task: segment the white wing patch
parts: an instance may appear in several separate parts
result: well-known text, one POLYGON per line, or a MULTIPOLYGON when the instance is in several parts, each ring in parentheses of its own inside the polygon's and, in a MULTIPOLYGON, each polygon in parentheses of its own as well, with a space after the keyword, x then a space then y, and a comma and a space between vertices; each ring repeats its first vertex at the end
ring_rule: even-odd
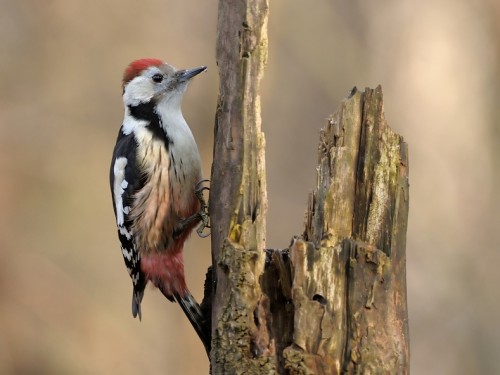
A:
POLYGON ((125 157, 120 157, 115 160, 114 169, 114 179, 113 194, 116 211, 116 219, 120 232, 122 232, 122 227, 126 233, 122 233, 126 235, 129 234, 127 230, 123 226, 124 222, 124 218, 123 195, 124 191, 128 185, 128 183, 125 179, 125 168, 128 162, 125 157))

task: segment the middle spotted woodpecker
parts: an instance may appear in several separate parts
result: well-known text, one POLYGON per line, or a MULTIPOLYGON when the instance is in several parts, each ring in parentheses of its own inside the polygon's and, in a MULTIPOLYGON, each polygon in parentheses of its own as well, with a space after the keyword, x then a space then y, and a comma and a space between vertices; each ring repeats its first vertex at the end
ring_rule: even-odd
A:
POLYGON ((208 350, 208 339, 204 336, 202 324, 203 316, 198 305, 186 286, 183 259, 183 245, 192 230, 202 219, 202 200, 200 184, 202 177, 199 151, 191 131, 182 115, 181 106, 183 95, 191 78, 206 70, 204 66, 189 70, 179 70, 157 59, 141 59, 131 63, 125 71, 123 79, 123 100, 125 113, 114 150, 110 171, 110 183, 121 251, 133 283, 132 316, 141 318, 141 304, 146 284, 151 281, 167 299, 179 303, 208 350))

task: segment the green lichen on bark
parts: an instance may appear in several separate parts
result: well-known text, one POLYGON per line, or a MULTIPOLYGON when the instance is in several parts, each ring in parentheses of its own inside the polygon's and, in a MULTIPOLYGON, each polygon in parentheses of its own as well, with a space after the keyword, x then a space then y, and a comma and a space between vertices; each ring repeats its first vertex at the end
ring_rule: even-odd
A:
POLYGON ((273 355, 275 354, 267 333, 266 316, 259 307, 262 302, 262 292, 258 284, 259 275, 256 270, 263 270, 263 261, 261 249, 258 249, 255 239, 255 230, 253 223, 247 220, 240 224, 235 224, 232 229, 230 237, 225 242, 219 258, 218 266, 222 268, 227 275, 227 289, 233 292, 225 294, 222 303, 222 307, 216 328, 213 344, 219 352, 224 352, 224 356, 216 356, 214 365, 219 373, 250 374, 274 373, 276 364, 273 355))

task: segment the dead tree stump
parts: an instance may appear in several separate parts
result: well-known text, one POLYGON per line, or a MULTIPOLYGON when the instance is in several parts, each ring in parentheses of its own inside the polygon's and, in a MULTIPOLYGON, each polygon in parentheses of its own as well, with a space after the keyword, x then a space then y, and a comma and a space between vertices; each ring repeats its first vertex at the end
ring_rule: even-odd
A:
POLYGON ((320 135, 317 181, 316 189, 310 197, 303 236, 294 240, 289 249, 292 269, 291 297, 294 307, 294 327, 292 343, 284 351, 284 367, 292 373, 307 374, 371 373, 408 374, 409 348, 406 294, 405 248, 409 198, 407 146, 403 139, 389 128, 384 118, 382 90, 380 86, 374 90, 366 89, 364 93, 354 89, 351 95, 330 118, 320 135))
POLYGON ((261 130, 259 86, 267 56, 267 27, 268 5, 266 0, 219 0, 217 58, 221 83, 216 117, 214 153, 210 197, 213 267, 206 289, 204 309, 211 312, 210 327, 212 337, 211 368, 213 374, 364 374, 404 374, 409 372, 409 346, 406 295, 405 248, 408 207, 408 168, 407 147, 402 138, 391 130, 384 119, 381 87, 361 92, 355 89, 330 119, 320 134, 316 188, 309 198, 304 233, 294 237, 287 250, 265 250, 265 218, 267 206, 264 154, 265 141, 261 130))

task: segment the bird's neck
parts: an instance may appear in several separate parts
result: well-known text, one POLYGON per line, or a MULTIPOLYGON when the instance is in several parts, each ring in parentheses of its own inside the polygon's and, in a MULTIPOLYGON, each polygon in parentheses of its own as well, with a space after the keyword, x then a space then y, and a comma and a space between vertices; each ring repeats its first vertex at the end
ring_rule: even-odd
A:
POLYGON ((152 101, 146 102, 140 102, 136 104, 125 104, 125 110, 123 124, 123 133, 128 134, 133 132, 142 131, 146 128, 154 133, 161 131, 165 133, 188 127, 182 113, 179 101, 175 100, 175 98, 171 98, 172 100, 156 102, 152 101))
POLYGON ((188 127, 181 110, 181 101, 182 97, 172 97, 168 100, 164 100, 159 102, 156 107, 156 112, 160 119, 161 126, 166 132, 173 131, 180 128, 188 127))

